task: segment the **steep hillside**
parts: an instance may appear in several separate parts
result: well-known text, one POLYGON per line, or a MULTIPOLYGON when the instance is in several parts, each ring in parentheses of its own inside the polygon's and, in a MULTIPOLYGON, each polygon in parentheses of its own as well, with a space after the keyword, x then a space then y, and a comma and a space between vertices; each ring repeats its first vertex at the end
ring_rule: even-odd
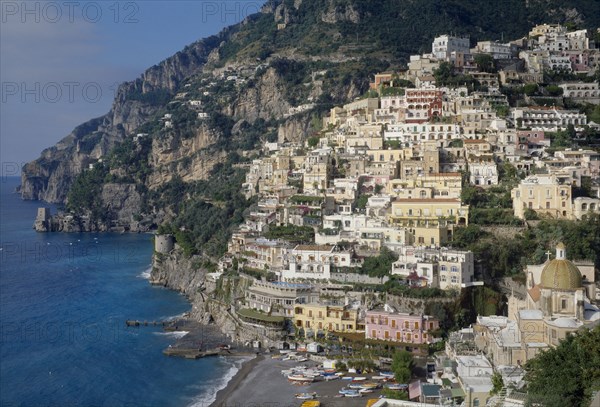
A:
POLYGON ((23 167, 21 192, 24 199, 36 199, 65 204, 76 215, 86 215, 85 222, 59 226, 58 230, 107 230, 116 225, 126 230, 145 230, 170 219, 181 230, 192 230, 191 220, 211 227, 211 232, 197 230, 192 234, 203 243, 213 241, 215 253, 222 249, 223 238, 248 204, 238 194, 244 171, 240 169, 263 140, 301 140, 319 128, 321 115, 335 104, 344 103, 365 92, 372 73, 405 63, 408 55, 429 50, 432 37, 442 33, 469 34, 473 43, 482 39, 517 38, 526 34, 532 25, 543 22, 570 22, 582 27, 600 26, 597 0, 509 0, 499 1, 457 0, 395 0, 373 1, 343 0, 273 0, 266 3, 262 11, 212 37, 198 41, 143 73, 139 79, 121 85, 112 107, 106 115, 83 124, 54 146, 43 151, 40 158, 23 167))

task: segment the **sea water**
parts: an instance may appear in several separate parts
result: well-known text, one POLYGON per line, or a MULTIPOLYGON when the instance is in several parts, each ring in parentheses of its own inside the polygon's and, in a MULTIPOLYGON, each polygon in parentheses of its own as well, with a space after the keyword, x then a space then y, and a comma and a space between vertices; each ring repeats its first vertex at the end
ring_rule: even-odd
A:
POLYGON ((22 201, 14 191, 19 183, 19 178, 1 178, 0 232, 0 405, 5 406, 209 406, 216 393, 239 368, 240 362, 219 357, 194 360, 166 357, 161 352, 182 333, 163 333, 159 327, 128 328, 124 322, 128 319, 153 321, 170 318, 183 313, 191 307, 184 297, 168 289, 151 286, 148 281, 152 249, 151 235, 145 234, 71 233, 37 233, 31 228, 39 206, 51 207, 40 202, 22 201))

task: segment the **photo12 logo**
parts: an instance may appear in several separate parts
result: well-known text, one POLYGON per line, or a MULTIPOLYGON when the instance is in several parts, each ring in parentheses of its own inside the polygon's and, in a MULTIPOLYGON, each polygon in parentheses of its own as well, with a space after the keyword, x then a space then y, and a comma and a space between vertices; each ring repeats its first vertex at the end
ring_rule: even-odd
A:
POLYGON ((96 103, 101 100, 103 93, 102 86, 96 82, 85 82, 85 83, 73 81, 57 82, 17 82, 7 81, 1 83, 1 99, 3 104, 14 102, 21 103, 78 103, 82 102, 89 103, 96 103))
POLYGON ((251 14, 259 13, 264 2, 248 1, 201 1, 201 14, 203 23, 217 19, 223 23, 236 23, 243 20, 251 14))
POLYGON ((138 3, 130 1, 101 2, 57 1, 1 1, 0 5, 1 19, 2 23, 18 22, 23 23, 52 23, 84 21, 88 23, 97 23, 104 18, 115 23, 131 24, 140 22, 138 18, 140 9, 138 3))

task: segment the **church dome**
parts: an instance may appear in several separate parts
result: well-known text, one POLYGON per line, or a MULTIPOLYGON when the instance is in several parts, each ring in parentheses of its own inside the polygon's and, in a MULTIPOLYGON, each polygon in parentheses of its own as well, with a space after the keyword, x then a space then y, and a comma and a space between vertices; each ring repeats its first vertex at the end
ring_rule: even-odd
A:
POLYGON ((559 243, 556 248, 556 258, 545 265, 542 271, 540 284, 543 288, 565 290, 575 290, 582 287, 582 275, 579 269, 570 261, 566 259, 566 253, 565 246, 561 243, 559 243))

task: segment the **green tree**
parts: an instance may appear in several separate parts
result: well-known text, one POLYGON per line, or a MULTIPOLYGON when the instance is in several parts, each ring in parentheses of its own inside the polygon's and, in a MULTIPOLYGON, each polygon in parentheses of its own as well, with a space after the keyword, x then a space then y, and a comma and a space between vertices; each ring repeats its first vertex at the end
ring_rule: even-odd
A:
POLYGON ((493 387, 490 393, 492 395, 498 394, 504 386, 504 384, 503 379, 501 374, 495 371, 491 378, 492 383, 493 387))
POLYGON ((395 378, 398 383, 408 383, 412 376, 412 370, 414 367, 414 362, 412 354, 407 351, 401 350, 395 352, 393 356, 391 367, 392 371, 394 372, 395 378))
POLYGON ((525 366, 527 387, 527 406, 539 405, 547 407, 572 406, 589 406, 593 392, 600 389, 600 325, 590 330, 585 329, 576 333, 568 336, 555 347, 540 353, 534 358, 528 361, 525 366))
POLYGON ((493 58, 490 54, 481 53, 474 56, 474 60, 480 71, 485 72, 492 73, 496 73, 495 62, 493 58))
POLYGON ((529 83, 523 86, 523 92, 528 96, 532 96, 538 93, 539 88, 537 84, 535 83, 529 83))

